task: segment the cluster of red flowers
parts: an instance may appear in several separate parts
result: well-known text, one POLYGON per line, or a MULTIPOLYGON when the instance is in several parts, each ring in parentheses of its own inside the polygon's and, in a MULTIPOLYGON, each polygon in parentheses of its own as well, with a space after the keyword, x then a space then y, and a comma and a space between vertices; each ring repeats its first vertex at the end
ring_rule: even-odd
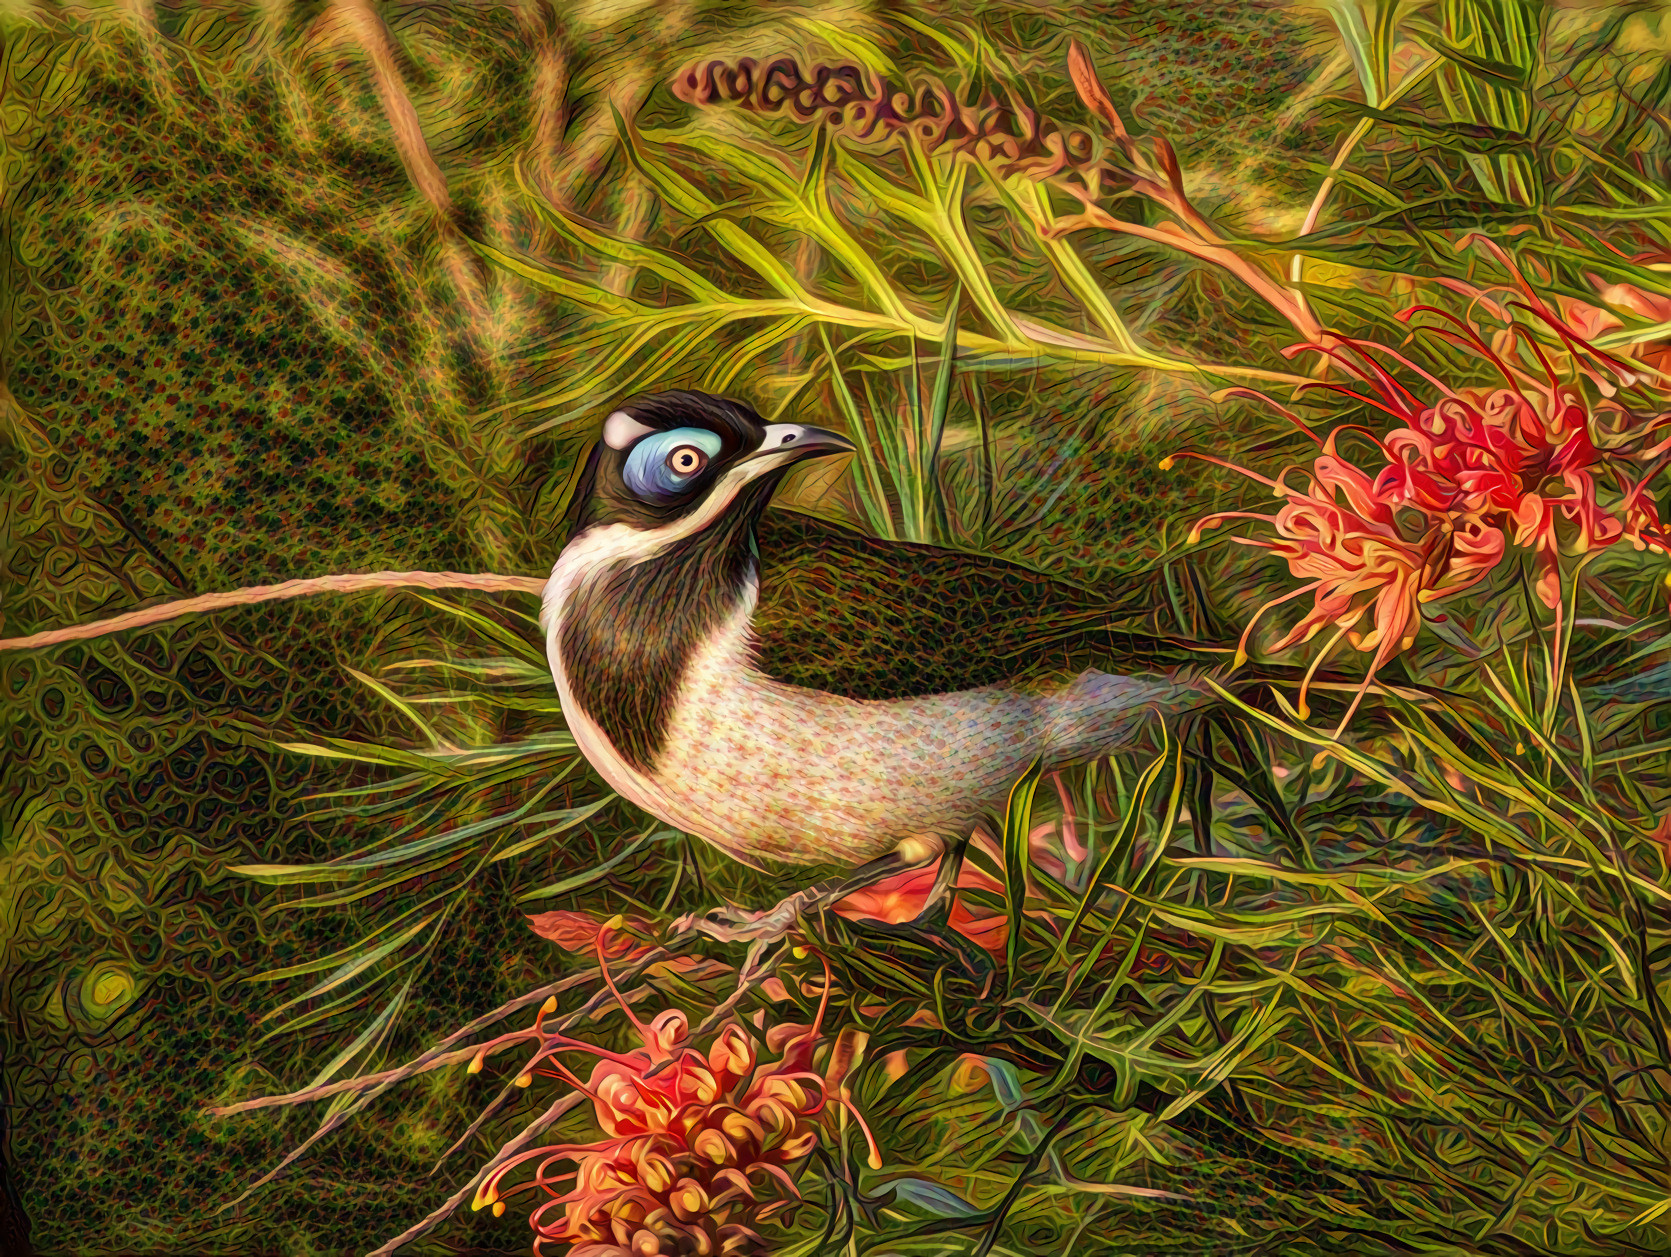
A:
POLYGON ((1310 592, 1313 608, 1272 647, 1274 652, 1311 639, 1328 624, 1337 630, 1311 672, 1343 637, 1360 650, 1374 652, 1365 687, 1385 662, 1414 643, 1423 607, 1468 591, 1499 564, 1509 543, 1533 552, 1538 598, 1561 615, 1560 551, 1579 554, 1627 540, 1638 550, 1671 551, 1647 486, 1664 464, 1671 412, 1641 418, 1622 405, 1609 375, 1626 385, 1637 382, 1628 365, 1588 344, 1528 289, 1529 311, 1561 337, 1579 380, 1588 379, 1602 399, 1591 403, 1581 383, 1564 383, 1526 327, 1514 324, 1493 348, 1470 325, 1430 306, 1411 307, 1400 318, 1429 312, 1449 324, 1417 326, 1488 361, 1505 382, 1499 388, 1454 390, 1389 348, 1339 337, 1332 346, 1304 345, 1289 352, 1319 352, 1368 388, 1324 382, 1305 387, 1329 389, 1389 415, 1403 425, 1380 438, 1360 428, 1340 429, 1319 440, 1296 416, 1261 394, 1239 388, 1229 393, 1260 397, 1306 431, 1319 445, 1305 490, 1287 484, 1288 470, 1272 480, 1207 454, 1186 453, 1260 480, 1286 501, 1275 515, 1226 511, 1200 520, 1190 538, 1230 518, 1252 518, 1273 524, 1277 540, 1234 539, 1278 554, 1306 584, 1264 604, 1246 627, 1236 659, 1243 662, 1254 625, 1267 609, 1310 592), (1379 450, 1385 465, 1372 475, 1342 456, 1335 441, 1346 430, 1361 432, 1379 450), (1389 373, 1385 360, 1400 362, 1432 386, 1437 398, 1423 402, 1389 373), (1619 494, 1606 510, 1599 501, 1605 485, 1619 494))
MULTIPOLYGON (((545 1046, 517 1082, 528 1085, 536 1073, 556 1077, 590 1097, 604 1138, 591 1143, 541 1147, 507 1159, 479 1186, 472 1208, 505 1211, 504 1196, 525 1190, 541 1190, 549 1197, 532 1211, 536 1254, 546 1242, 572 1245, 570 1257, 736 1257, 764 1253, 766 1244, 753 1225, 800 1199, 792 1170, 818 1146, 818 1119, 839 1106, 852 1113, 870 1146, 872 1166, 881 1166, 874 1142, 841 1082, 863 1044, 857 1035, 838 1036, 822 1069, 814 1068, 824 1007, 812 1026, 778 1025, 766 1032, 766 1045, 780 1059, 762 1064, 750 1036, 738 1025, 725 1026, 704 1053, 687 1044, 688 1024, 683 1014, 669 1009, 646 1025, 622 1002, 644 1045, 622 1055, 542 1030, 538 1021, 556 1006, 553 998, 541 1010, 533 1031, 545 1046), (595 1055, 598 1061, 584 1083, 557 1060, 556 1053, 577 1050, 595 1055), (538 1158, 534 1179, 501 1192, 502 1181, 516 1166, 538 1158), (553 1172, 564 1161, 575 1169, 553 1172)), ((606 950, 607 928, 597 936, 600 963, 606 950)), ((491 1043, 471 1063, 478 1071, 491 1043)))

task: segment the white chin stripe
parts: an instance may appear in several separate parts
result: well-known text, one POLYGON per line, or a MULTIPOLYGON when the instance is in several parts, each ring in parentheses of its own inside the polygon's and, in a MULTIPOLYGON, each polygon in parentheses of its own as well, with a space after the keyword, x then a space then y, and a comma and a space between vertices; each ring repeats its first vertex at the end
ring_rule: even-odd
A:
POLYGON ((655 430, 649 426, 641 423, 622 410, 611 414, 605 422, 603 430, 603 440, 606 445, 615 450, 623 450, 640 438, 655 430))

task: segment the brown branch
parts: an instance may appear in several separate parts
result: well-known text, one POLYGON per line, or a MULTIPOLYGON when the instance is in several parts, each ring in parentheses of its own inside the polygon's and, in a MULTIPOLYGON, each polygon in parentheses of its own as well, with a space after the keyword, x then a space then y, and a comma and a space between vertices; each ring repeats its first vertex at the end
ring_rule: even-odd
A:
MULTIPOLYGON (((306 1103, 331 1097, 344 1092, 361 1092, 381 1083, 401 1081, 416 1074, 471 1060, 482 1051, 481 1045, 472 1045, 437 1056, 426 1055, 421 1062, 339 1080, 296 1092, 256 1098, 223 1106, 209 1106, 204 1112, 223 1117, 265 1108, 306 1103)), ((508 1042, 498 1046, 509 1047, 514 1045, 508 1042)))
POLYGON ((338 574, 293 580, 274 585, 250 587, 164 603, 106 619, 15 638, 0 639, 0 650, 39 648, 74 640, 87 639, 158 623, 188 615, 211 612, 230 607, 286 599, 320 593, 345 592, 381 588, 475 589, 484 591, 517 592, 538 596, 547 584, 544 578, 446 572, 382 572, 366 574, 338 574))
MULTIPOLYGON (((400 1081, 432 1067, 460 1040, 518 1009, 598 976, 593 968, 516 998, 447 1036, 440 1044, 397 1070, 345 1081, 360 1091, 352 1105, 330 1115, 315 1132, 233 1200, 219 1206, 218 1213, 235 1206, 259 1188, 274 1179, 316 1143, 340 1127, 400 1081)), ((388 1255, 448 1217, 496 1168, 584 1098, 571 1092, 555 1102, 481 1168, 464 1188, 409 1230, 375 1251, 388 1255)), ((541 1031, 548 1039, 561 1034, 617 997, 608 986, 592 994, 585 1004, 560 1019, 553 1031, 541 1031)), ((206 1110, 218 1114, 277 1104, 297 1103, 325 1092, 325 1087, 281 1097, 269 1097, 206 1110)), ((622 985, 635 981, 650 968, 674 954, 668 947, 657 947, 639 957, 632 971, 621 979, 622 985)), ((515 1032, 504 1037, 508 1042, 524 1036, 515 1032)))
POLYGON ((1309 341, 1319 341, 1328 336, 1305 307, 1294 299, 1291 293, 1252 262, 1216 236, 1206 237, 1171 224, 1154 227, 1118 219, 1092 200, 1080 189, 1071 185, 1063 185, 1067 191, 1080 198, 1084 206, 1083 214, 1059 220, 1051 231, 1053 235, 1065 235, 1084 226, 1092 226, 1133 236, 1171 247, 1219 267, 1239 279, 1286 319, 1309 341))
MULTIPOLYGON (((216 1116, 229 1116, 258 1109, 308 1103, 349 1091, 365 1091, 374 1086, 397 1083, 421 1073, 469 1060, 486 1050, 489 1054, 514 1045, 514 1034, 489 1044, 474 1044, 448 1052, 448 1047, 526 1006, 598 979, 599 970, 591 968, 524 994, 450 1034, 442 1043, 402 1066, 343 1079, 291 1093, 258 1097, 222 1106, 208 1106, 203 1111, 216 1116)), ((574 1014, 558 1023, 559 1030, 594 1012, 614 996, 605 988, 574 1014)), ((634 1003, 652 991, 648 985, 625 991, 623 997, 626 1003, 634 1003)))
POLYGON ((464 242, 446 179, 423 133, 418 114, 400 74, 393 38, 380 13, 370 0, 332 0, 328 12, 340 21, 367 59, 373 84, 384 110, 398 153, 414 186, 434 210, 442 241, 446 269, 479 330, 487 321, 486 297, 476 258, 464 242))

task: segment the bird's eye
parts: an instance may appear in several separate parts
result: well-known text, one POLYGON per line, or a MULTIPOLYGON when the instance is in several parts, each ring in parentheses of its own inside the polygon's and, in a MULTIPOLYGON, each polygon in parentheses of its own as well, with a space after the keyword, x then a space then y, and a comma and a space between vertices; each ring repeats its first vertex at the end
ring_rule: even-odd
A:
POLYGON ((717 434, 701 428, 681 428, 665 431, 655 431, 638 440, 627 455, 622 474, 628 489, 642 499, 656 503, 670 502, 693 488, 723 447, 722 438, 717 434))
POLYGON ((676 476, 691 476, 702 470, 708 460, 708 456, 695 446, 685 445, 675 449, 667 458, 667 466, 676 476))

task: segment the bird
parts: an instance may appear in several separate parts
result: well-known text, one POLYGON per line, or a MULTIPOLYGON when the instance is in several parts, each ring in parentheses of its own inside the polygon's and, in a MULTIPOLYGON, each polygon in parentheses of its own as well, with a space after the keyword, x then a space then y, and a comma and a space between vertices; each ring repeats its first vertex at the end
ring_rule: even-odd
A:
MULTIPOLYGON (((1179 669, 1200 656, 1186 644, 1126 628, 1141 597, 1098 594, 1007 560, 919 543, 885 540, 771 503, 786 474, 801 462, 851 453, 856 447, 838 432, 800 423, 768 422, 742 401, 674 390, 631 400, 609 413, 578 479, 567 514, 567 537, 543 591, 539 621, 564 718, 583 756, 618 794, 666 823, 712 844, 743 863, 837 864, 853 872, 790 898, 770 912, 696 924, 724 938, 781 936, 797 913, 832 904, 855 889, 962 848, 974 827, 1002 813, 1009 789, 1035 763, 1046 770, 1099 757, 1129 744, 1146 720, 1199 707, 1213 696, 1179 669)), ((931 904, 948 889, 956 862, 942 859, 931 904)))

